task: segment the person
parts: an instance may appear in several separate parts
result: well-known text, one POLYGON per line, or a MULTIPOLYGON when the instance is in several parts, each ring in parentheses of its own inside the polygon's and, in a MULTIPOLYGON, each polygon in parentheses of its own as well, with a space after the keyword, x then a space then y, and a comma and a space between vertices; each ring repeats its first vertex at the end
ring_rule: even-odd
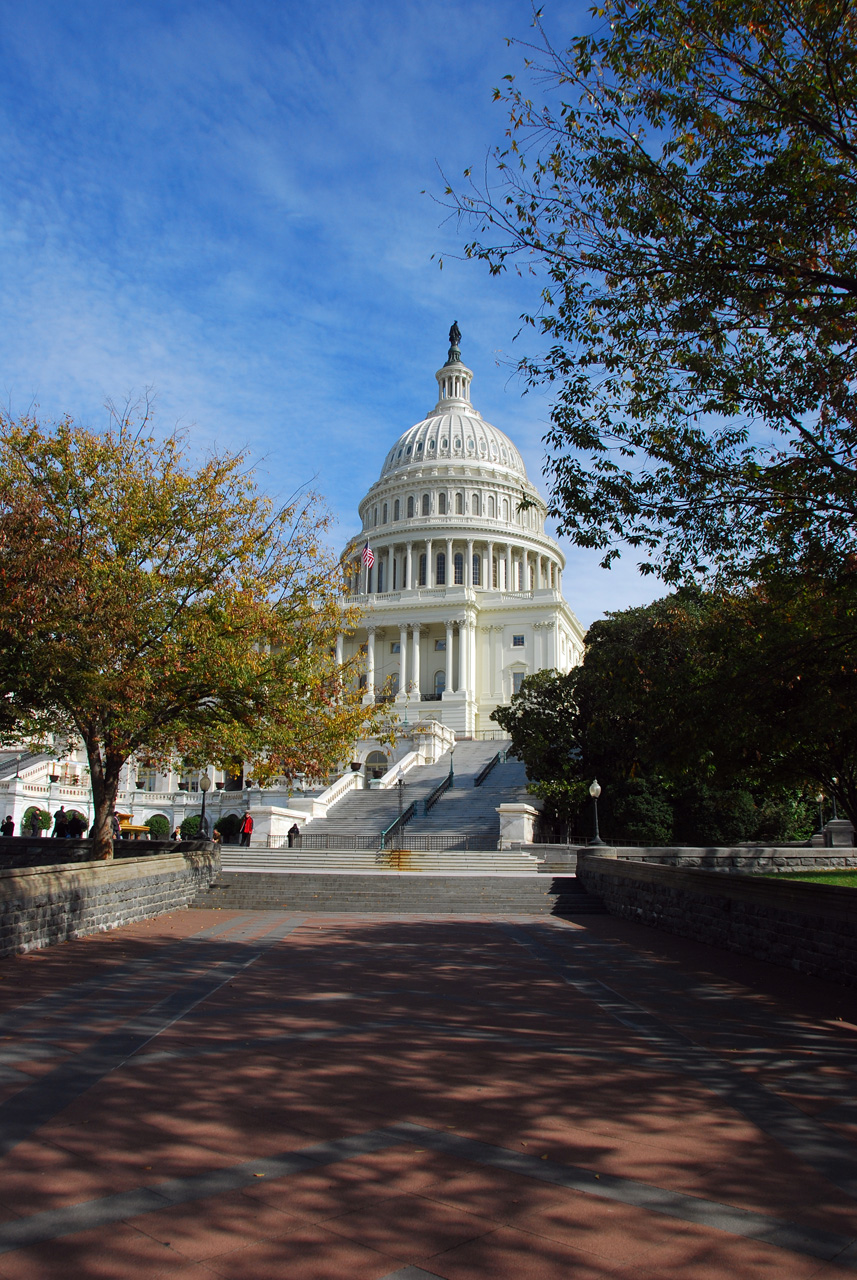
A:
POLYGON ((122 838, 121 824, 117 815, 114 812, 111 818, 111 823, 113 839, 117 840, 122 838))
POLYGON ((61 806, 59 810, 54 813, 54 826, 52 834, 52 838, 66 838, 68 834, 68 818, 64 806, 61 806))
POLYGON ((13 836, 15 823, 11 816, 7 816, 0 826, 0 833, 4 837, 8 838, 13 836))
POLYGON ((222 835, 220 831, 215 828, 212 838, 213 841, 216 845, 220 845, 222 841, 222 835))
POLYGON ((38 809, 34 809, 31 815, 29 822, 30 836, 36 838, 41 838, 43 829, 41 818, 41 813, 38 809))
POLYGON ((289 830, 287 834, 288 838, 288 847, 294 847, 296 843, 300 841, 300 828, 296 822, 295 822, 289 830))
POLYGON ((67 826, 67 837, 74 839, 78 839, 83 835, 85 828, 85 824, 80 816, 76 811, 72 811, 68 817, 67 826))
POLYGON ((246 811, 240 829, 240 847, 249 847, 251 842, 251 837, 253 830, 253 820, 250 811, 246 811))
POLYGON ((172 840, 179 842, 182 840, 182 835, 179 827, 176 827, 172 834, 172 840))

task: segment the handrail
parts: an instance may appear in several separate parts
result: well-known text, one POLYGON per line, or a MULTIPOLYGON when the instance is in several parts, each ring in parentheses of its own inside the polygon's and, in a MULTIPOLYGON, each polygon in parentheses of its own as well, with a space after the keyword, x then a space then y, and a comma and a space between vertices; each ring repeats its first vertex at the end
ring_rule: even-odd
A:
POLYGON ((383 850, 387 847, 386 840, 394 836, 410 821, 416 816, 416 805, 413 801, 394 822, 381 832, 380 839, 380 849, 383 850))
POLYGON ((474 779, 474 787, 480 786, 488 776, 497 764, 501 762, 501 758, 505 759, 505 751, 498 751, 486 764, 474 779))
POLYGON ((430 793, 424 802, 424 813, 427 814, 434 805, 450 787, 453 782, 453 776, 450 772, 430 793))

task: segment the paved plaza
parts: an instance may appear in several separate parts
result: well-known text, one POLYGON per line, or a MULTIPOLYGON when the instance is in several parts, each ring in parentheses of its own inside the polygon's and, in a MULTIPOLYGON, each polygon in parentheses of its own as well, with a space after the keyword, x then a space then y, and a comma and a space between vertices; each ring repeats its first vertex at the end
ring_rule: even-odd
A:
POLYGON ((428 1280, 554 1280, 857 1277, 857 993, 601 916, 569 921, 533 917, 455 918, 187 911, 0 963, 0 1280, 168 1277, 183 1280, 428 1280))

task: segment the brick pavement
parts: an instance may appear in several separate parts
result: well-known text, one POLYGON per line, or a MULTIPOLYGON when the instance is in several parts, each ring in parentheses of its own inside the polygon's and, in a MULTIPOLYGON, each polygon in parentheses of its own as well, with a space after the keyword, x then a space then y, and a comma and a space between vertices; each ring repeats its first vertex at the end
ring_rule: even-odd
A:
POLYGON ((614 919, 482 918, 187 911, 0 963, 0 1280, 176 1277, 197 1280, 432 1280, 562 1280, 857 1277, 857 1012, 854 993, 614 919))

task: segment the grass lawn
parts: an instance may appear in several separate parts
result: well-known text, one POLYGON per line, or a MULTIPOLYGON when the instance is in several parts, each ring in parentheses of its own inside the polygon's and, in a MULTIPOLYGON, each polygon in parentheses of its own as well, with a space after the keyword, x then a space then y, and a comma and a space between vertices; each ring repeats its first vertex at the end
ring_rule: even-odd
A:
POLYGON ((816 871, 806 872, 788 872, 778 873, 770 878, 806 881, 857 888, 857 869, 851 870, 816 871))

